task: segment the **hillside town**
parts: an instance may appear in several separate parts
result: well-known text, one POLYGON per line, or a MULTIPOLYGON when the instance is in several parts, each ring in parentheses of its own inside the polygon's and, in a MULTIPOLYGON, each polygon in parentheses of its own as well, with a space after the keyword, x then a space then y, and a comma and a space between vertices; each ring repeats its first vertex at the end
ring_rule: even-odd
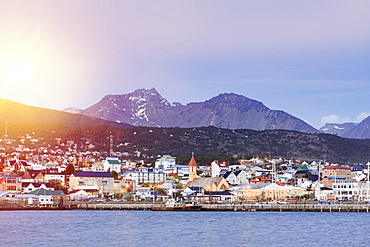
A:
POLYGON ((254 157, 250 159, 241 159, 235 164, 230 165, 215 160, 209 164, 198 165, 194 153, 187 164, 177 164, 176 158, 169 155, 158 156, 154 162, 146 164, 144 160, 124 160, 119 158, 111 146, 109 155, 105 157, 101 154, 88 151, 78 152, 74 143, 69 141, 65 143, 59 140, 57 150, 48 145, 35 151, 20 145, 10 153, 2 149, 0 161, 1 168, 0 179, 0 199, 5 200, 22 201, 30 204, 45 205, 51 205, 59 203, 63 200, 78 201, 108 201, 112 202, 137 201, 164 202, 170 198, 195 201, 202 203, 278 202, 283 203, 305 201, 321 202, 340 201, 369 201, 369 164, 340 165, 322 161, 308 161, 273 159, 254 157), (64 151, 59 147, 66 147, 64 151))

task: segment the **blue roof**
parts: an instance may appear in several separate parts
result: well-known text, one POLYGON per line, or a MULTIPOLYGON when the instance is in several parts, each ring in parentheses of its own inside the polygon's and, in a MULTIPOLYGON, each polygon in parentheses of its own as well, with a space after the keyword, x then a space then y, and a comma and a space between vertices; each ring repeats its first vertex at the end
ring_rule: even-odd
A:
POLYGON ((99 177, 114 178, 114 176, 108 172, 93 172, 87 171, 83 171, 78 173, 73 174, 74 176, 79 177, 99 177))
POLYGON ((134 171, 131 173, 148 173, 152 174, 150 173, 159 174, 166 174, 164 172, 160 172, 146 171, 134 171))
POLYGON ((188 165, 175 165, 175 167, 182 168, 188 168, 188 165))

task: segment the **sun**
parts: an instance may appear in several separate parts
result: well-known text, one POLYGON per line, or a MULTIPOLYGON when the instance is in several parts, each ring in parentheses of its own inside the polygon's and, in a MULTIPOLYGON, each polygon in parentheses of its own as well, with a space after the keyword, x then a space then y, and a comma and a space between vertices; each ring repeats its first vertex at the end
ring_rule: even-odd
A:
POLYGON ((29 83, 31 80, 33 76, 34 71, 33 68, 32 63, 27 60, 23 59, 14 59, 10 61, 4 66, 3 73, 4 77, 8 82, 16 84, 20 84, 29 83))

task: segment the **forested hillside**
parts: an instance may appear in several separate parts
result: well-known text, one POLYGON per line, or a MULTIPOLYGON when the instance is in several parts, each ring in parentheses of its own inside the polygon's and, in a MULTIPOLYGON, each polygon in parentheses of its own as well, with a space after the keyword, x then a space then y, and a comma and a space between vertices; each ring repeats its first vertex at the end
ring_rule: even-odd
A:
MULTIPOLYGON (((109 137, 112 136, 114 145, 114 151, 132 158, 149 159, 160 155, 169 154, 174 156, 195 154, 199 156, 206 155, 213 158, 215 153, 220 156, 237 158, 254 156, 274 158, 280 157, 289 159, 310 160, 324 160, 342 163, 367 162, 370 157, 370 140, 348 139, 333 135, 325 134, 309 134, 284 130, 264 130, 266 131, 220 129, 215 127, 183 128, 160 128, 148 127, 118 128, 110 126, 97 126, 77 128, 46 124, 9 124, 7 131, 8 139, 13 139, 12 143, 7 145, 7 149, 21 144, 34 149, 47 145, 54 148, 60 141, 65 142, 70 140, 77 144, 78 151, 90 151, 109 152, 109 137), (31 139, 38 139, 38 142, 31 142, 31 139)), ((1 133, 5 133, 5 123, 0 126, 1 133)), ((3 147, 5 142, 0 142, 3 147)))

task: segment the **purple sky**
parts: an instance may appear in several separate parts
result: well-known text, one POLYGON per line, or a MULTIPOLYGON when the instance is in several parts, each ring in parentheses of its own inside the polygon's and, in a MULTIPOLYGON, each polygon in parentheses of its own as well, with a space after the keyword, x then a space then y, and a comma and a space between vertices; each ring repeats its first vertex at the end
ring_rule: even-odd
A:
POLYGON ((0 80, 0 97, 5 98, 29 105, 61 110, 67 107, 86 108, 97 102, 106 94, 125 94, 140 88, 156 88, 159 93, 171 102, 176 101, 183 103, 203 101, 222 93, 233 92, 262 102, 271 109, 283 110, 319 128, 326 122, 358 122, 370 114, 370 71, 368 67, 370 55, 370 1, 324 1, 277 1, 219 1, 215 0, 165 1, 35 1, 1 1, 0 16, 0 67, 4 67, 14 59, 24 59, 33 65, 33 74, 28 83, 18 84, 7 81, 3 76, 0 80))

